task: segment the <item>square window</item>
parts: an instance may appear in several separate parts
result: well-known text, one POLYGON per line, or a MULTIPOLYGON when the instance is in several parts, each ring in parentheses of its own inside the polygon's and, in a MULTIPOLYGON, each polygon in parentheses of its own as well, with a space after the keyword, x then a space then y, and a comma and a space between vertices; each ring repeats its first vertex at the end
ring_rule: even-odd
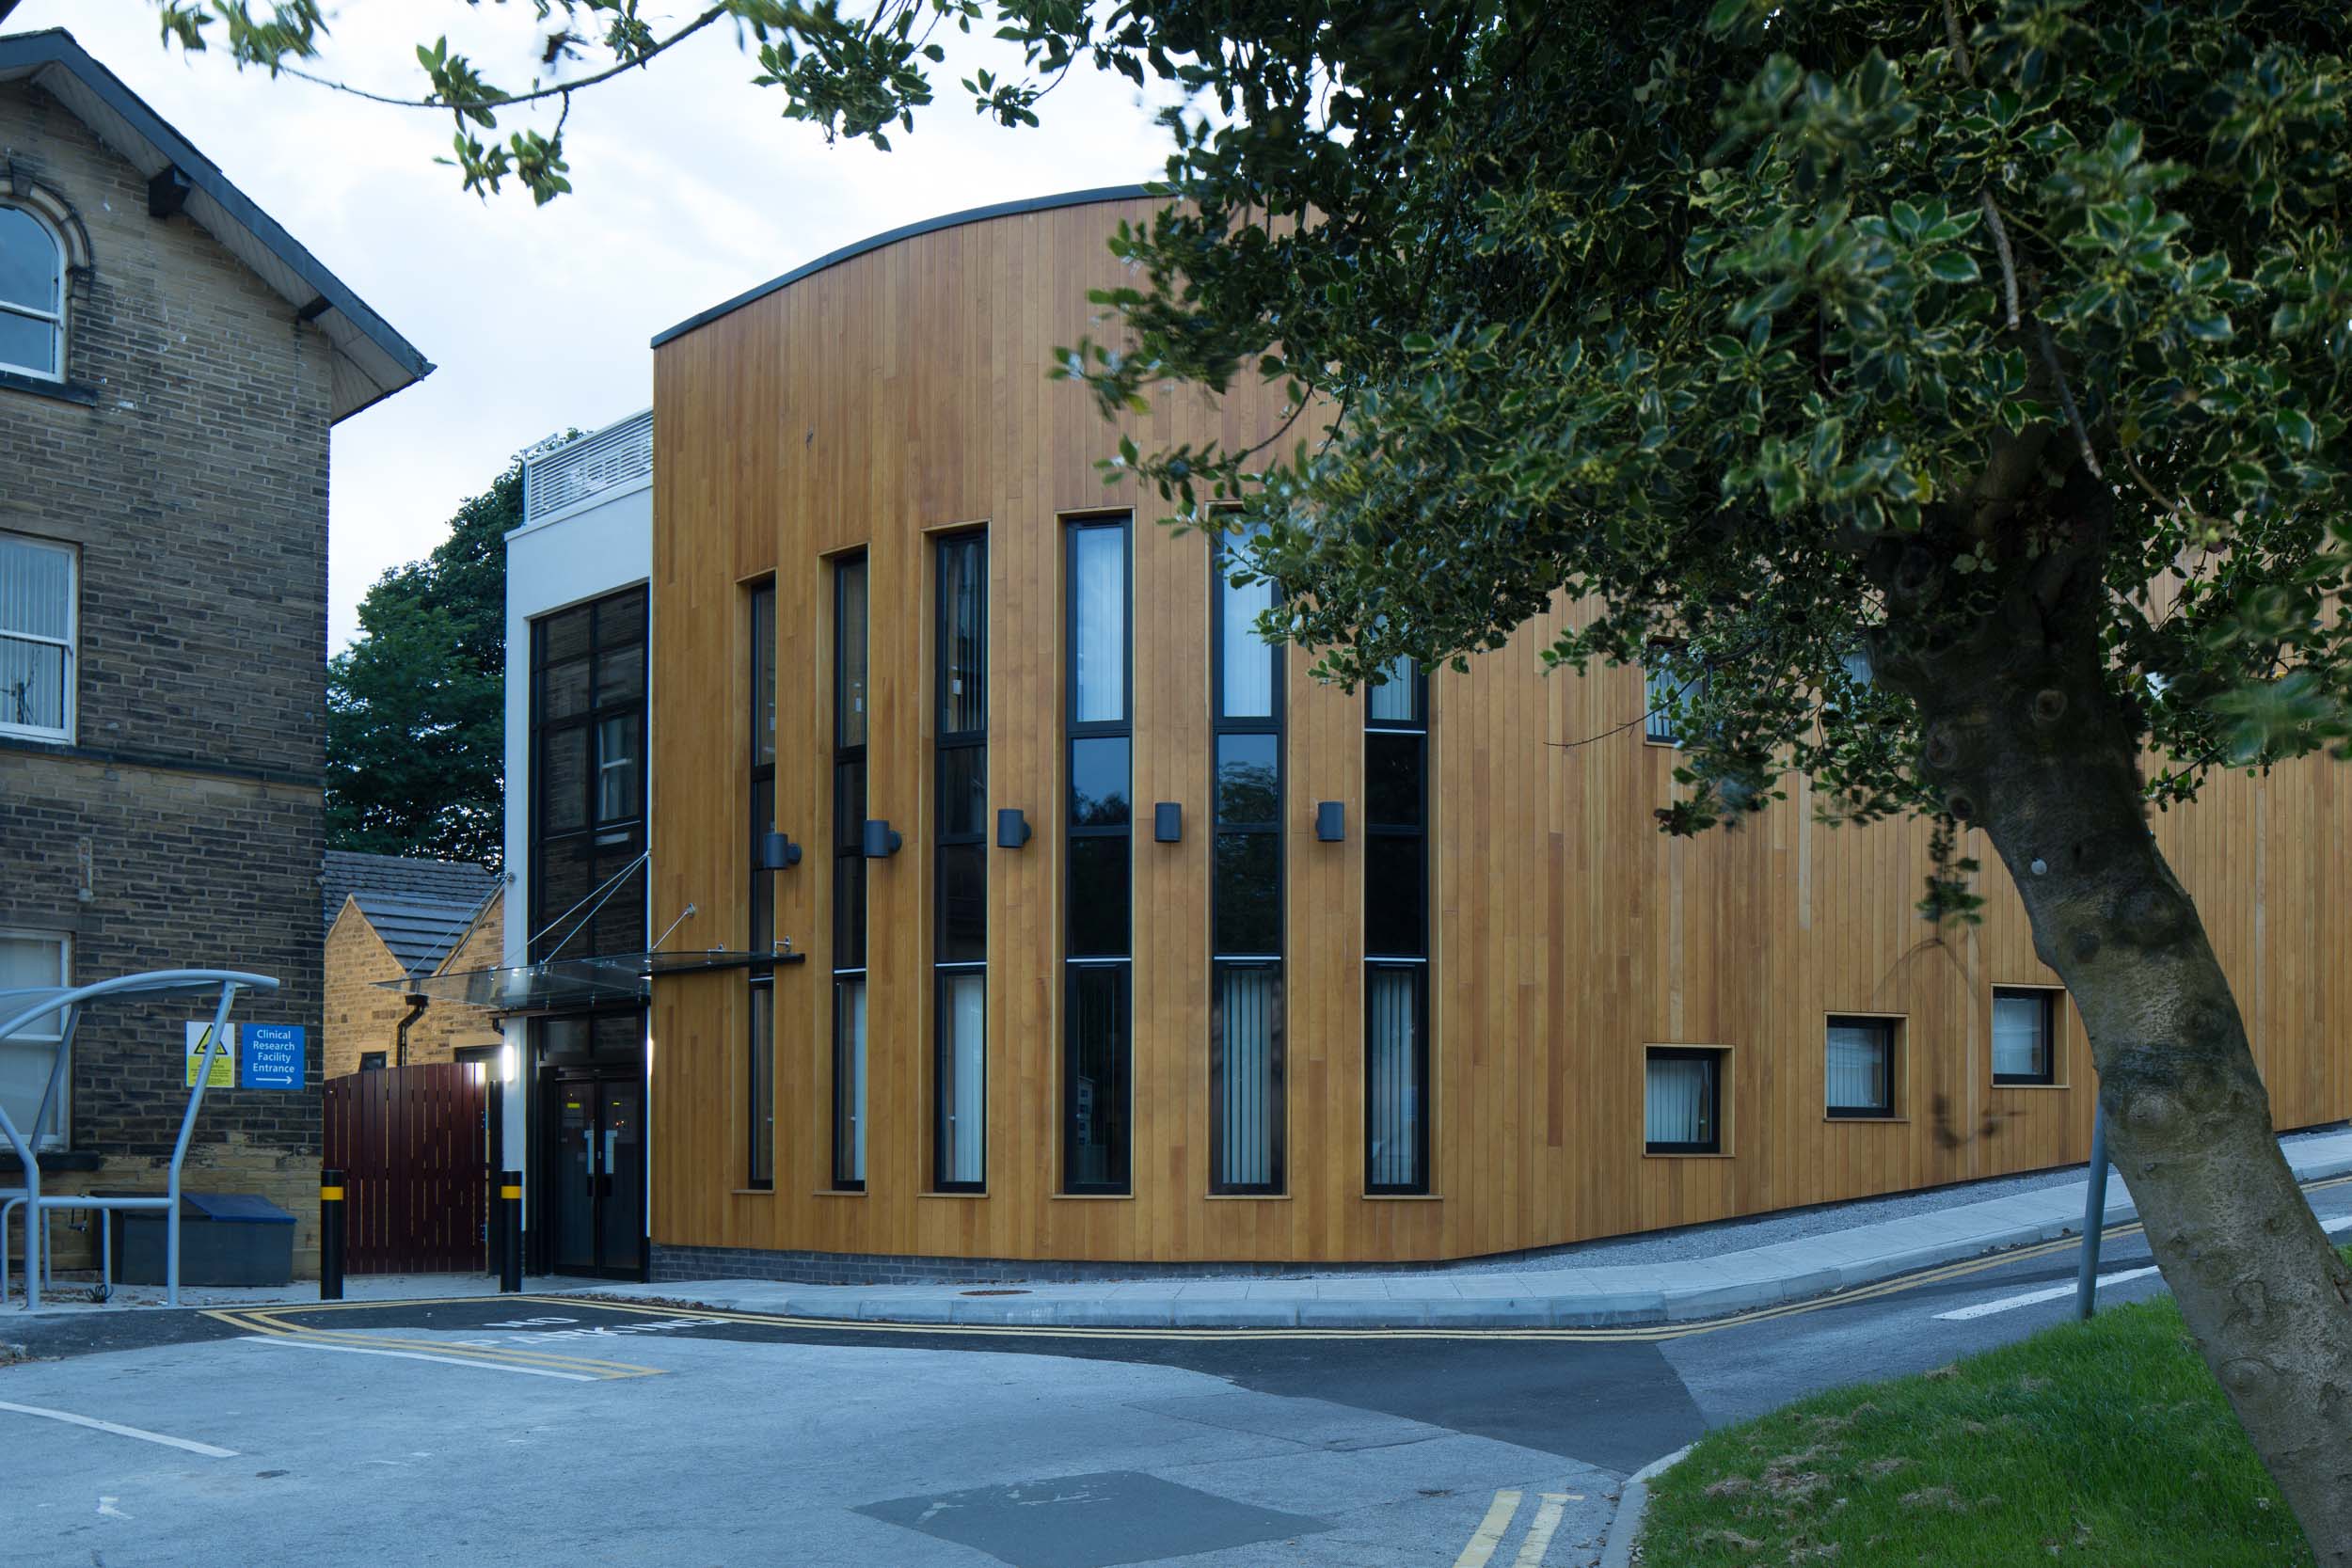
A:
POLYGON ((1645 1151, 1654 1154, 1718 1154, 1723 1153, 1721 1099, 1724 1052, 1720 1049, 1653 1047, 1645 1054, 1645 1151))
POLYGON ((1832 1016, 1827 1020, 1825 1046, 1826 1113, 1833 1117, 1892 1117, 1895 1114, 1894 1089, 1900 1020, 1888 1018, 1832 1016))
POLYGON ((1993 1079, 1995 1084, 2052 1085, 2056 1083, 2056 1021, 2058 990, 2040 988, 1995 988, 1993 996, 1993 1079))

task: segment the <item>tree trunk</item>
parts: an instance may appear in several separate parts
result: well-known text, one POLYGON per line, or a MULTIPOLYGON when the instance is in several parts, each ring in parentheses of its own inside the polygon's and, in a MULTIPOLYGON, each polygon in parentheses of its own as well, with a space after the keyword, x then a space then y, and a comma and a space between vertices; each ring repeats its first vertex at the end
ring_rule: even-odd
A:
MULTIPOLYGON (((2195 1340, 2325 1566, 2352 1568, 2352 1276, 2312 1213, 2280 1149, 2240 1014, 2195 907, 2162 856, 2148 824, 2137 765, 2138 722, 2108 685, 2090 596, 2104 594, 2093 553, 2070 566, 2046 561, 2007 594, 2003 614, 1957 646, 1889 629, 1896 681, 1923 709, 1925 775, 1955 815, 1985 830, 2022 894, 2040 957, 2062 977, 2089 1032, 2113 1159, 2130 1185, 2153 1251, 2195 1340)), ((1915 562, 1905 591, 1924 592, 1915 562)))

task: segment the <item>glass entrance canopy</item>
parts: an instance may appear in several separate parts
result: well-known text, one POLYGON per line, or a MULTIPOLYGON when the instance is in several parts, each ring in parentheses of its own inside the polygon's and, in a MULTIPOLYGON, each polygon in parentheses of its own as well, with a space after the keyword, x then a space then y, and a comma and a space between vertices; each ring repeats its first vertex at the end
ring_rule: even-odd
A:
POLYGON ((453 972, 374 983, 378 989, 507 1014, 577 1010, 599 1005, 648 1000, 654 975, 802 963, 806 956, 799 953, 759 953, 712 949, 699 952, 646 952, 552 959, 531 964, 453 972))

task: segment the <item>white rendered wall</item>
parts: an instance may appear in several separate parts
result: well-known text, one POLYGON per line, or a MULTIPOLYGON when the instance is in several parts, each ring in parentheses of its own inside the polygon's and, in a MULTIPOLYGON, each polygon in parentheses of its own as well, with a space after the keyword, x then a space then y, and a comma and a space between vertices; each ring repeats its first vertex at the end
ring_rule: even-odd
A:
MULTIPOLYGON (((509 876, 502 961, 509 965, 527 962, 531 912, 531 622, 537 617, 649 580, 652 540, 652 490, 649 477, 599 492, 577 506, 506 534, 505 863, 509 876)), ((520 1020, 509 1020, 504 1031, 518 1078, 504 1098, 504 1143, 510 1164, 525 1167, 526 1105, 531 1085, 523 1079, 525 1038, 520 1020)), ((657 718, 648 701, 645 749, 648 769, 657 718)), ((648 622, 648 648, 657 630, 648 622)))

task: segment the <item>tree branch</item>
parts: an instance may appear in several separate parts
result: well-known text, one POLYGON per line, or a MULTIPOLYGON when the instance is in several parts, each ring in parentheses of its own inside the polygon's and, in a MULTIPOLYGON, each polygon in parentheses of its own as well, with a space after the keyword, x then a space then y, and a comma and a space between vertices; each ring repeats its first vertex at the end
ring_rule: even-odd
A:
POLYGON ((326 88, 383 105, 402 108, 464 111, 489 110, 554 98, 564 99, 567 108, 571 94, 642 67, 729 13, 729 6, 713 5, 668 38, 660 40, 640 55, 578 80, 496 98, 464 101, 402 98, 370 91, 282 63, 274 63, 270 69, 326 88))

